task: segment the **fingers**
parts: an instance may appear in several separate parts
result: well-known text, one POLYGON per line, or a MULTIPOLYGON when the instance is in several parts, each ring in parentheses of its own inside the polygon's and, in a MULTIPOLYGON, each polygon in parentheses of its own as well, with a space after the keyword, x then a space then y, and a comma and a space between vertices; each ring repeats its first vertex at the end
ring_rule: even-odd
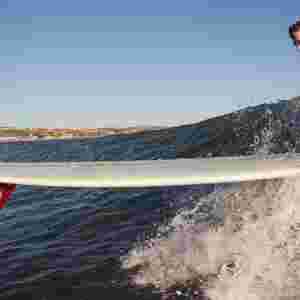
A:
POLYGON ((0 183, 0 209, 3 208, 10 197, 13 191, 14 192, 16 189, 16 184, 0 183))
POLYGON ((12 183, 13 184, 9 183, 0 183, 0 190, 5 191, 10 191, 12 192, 16 190, 16 184, 12 183))

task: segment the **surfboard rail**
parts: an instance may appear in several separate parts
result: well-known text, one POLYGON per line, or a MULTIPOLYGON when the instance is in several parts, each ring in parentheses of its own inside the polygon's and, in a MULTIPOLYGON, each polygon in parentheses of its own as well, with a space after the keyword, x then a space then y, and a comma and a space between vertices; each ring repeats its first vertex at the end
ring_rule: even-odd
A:
POLYGON ((184 158, 167 160, 105 161, 83 162, 0 162, 0 182, 17 184, 56 187, 89 187, 93 188, 138 187, 172 186, 223 183, 287 177, 300 175, 300 158, 282 158, 281 156, 273 157, 266 159, 261 159, 253 157, 229 157, 207 158, 184 158))

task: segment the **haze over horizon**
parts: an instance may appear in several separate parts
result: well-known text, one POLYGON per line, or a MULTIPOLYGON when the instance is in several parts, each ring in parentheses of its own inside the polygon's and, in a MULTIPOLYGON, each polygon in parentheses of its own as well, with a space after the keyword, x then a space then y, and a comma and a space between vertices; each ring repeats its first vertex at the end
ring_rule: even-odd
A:
POLYGON ((172 126, 198 122, 206 118, 229 112, 248 105, 260 104, 267 100, 287 99, 300 95, 299 76, 300 57, 288 37, 288 25, 295 21, 300 7, 297 2, 286 4, 278 0, 254 1, 248 3, 232 0, 227 1, 225 5, 217 1, 177 0, 142 2, 135 0, 122 1, 118 0, 57 1, 42 2, 37 0, 0 0, 0 97, 1 103, 0 126, 33 127, 100 127, 161 126, 172 126))

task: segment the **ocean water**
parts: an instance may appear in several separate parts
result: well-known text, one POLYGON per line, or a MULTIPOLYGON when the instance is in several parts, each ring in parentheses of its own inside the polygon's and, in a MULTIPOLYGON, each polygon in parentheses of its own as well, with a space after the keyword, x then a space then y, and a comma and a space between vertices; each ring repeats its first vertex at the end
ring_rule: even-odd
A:
MULTIPOLYGON (((0 299, 76 299, 80 300, 107 299, 208 299, 214 300, 246 299, 300 299, 300 293, 297 289, 300 279, 297 256, 300 214, 297 202, 299 191, 299 179, 292 178, 230 184, 118 189, 81 189, 19 186, 5 209, 0 211, 0 299)), ((199 157, 254 155, 259 157, 274 154, 282 155, 300 153, 298 145, 300 112, 300 99, 295 99, 251 107, 230 114, 194 124, 130 135, 63 141, 37 141, 29 143, 0 144, 0 161, 74 161, 168 159, 199 157)))

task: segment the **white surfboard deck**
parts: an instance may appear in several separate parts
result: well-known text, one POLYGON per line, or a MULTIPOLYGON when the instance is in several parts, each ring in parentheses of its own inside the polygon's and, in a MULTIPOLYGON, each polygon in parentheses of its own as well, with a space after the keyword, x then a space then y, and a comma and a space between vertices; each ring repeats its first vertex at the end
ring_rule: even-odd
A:
POLYGON ((245 157, 223 157, 203 159, 199 158, 188 159, 158 160, 118 161, 74 162, 0 162, 0 182, 27 185, 62 187, 93 187, 97 188, 124 187, 143 187, 187 185, 234 182, 295 176, 300 176, 300 158, 281 158, 261 159, 245 157))

